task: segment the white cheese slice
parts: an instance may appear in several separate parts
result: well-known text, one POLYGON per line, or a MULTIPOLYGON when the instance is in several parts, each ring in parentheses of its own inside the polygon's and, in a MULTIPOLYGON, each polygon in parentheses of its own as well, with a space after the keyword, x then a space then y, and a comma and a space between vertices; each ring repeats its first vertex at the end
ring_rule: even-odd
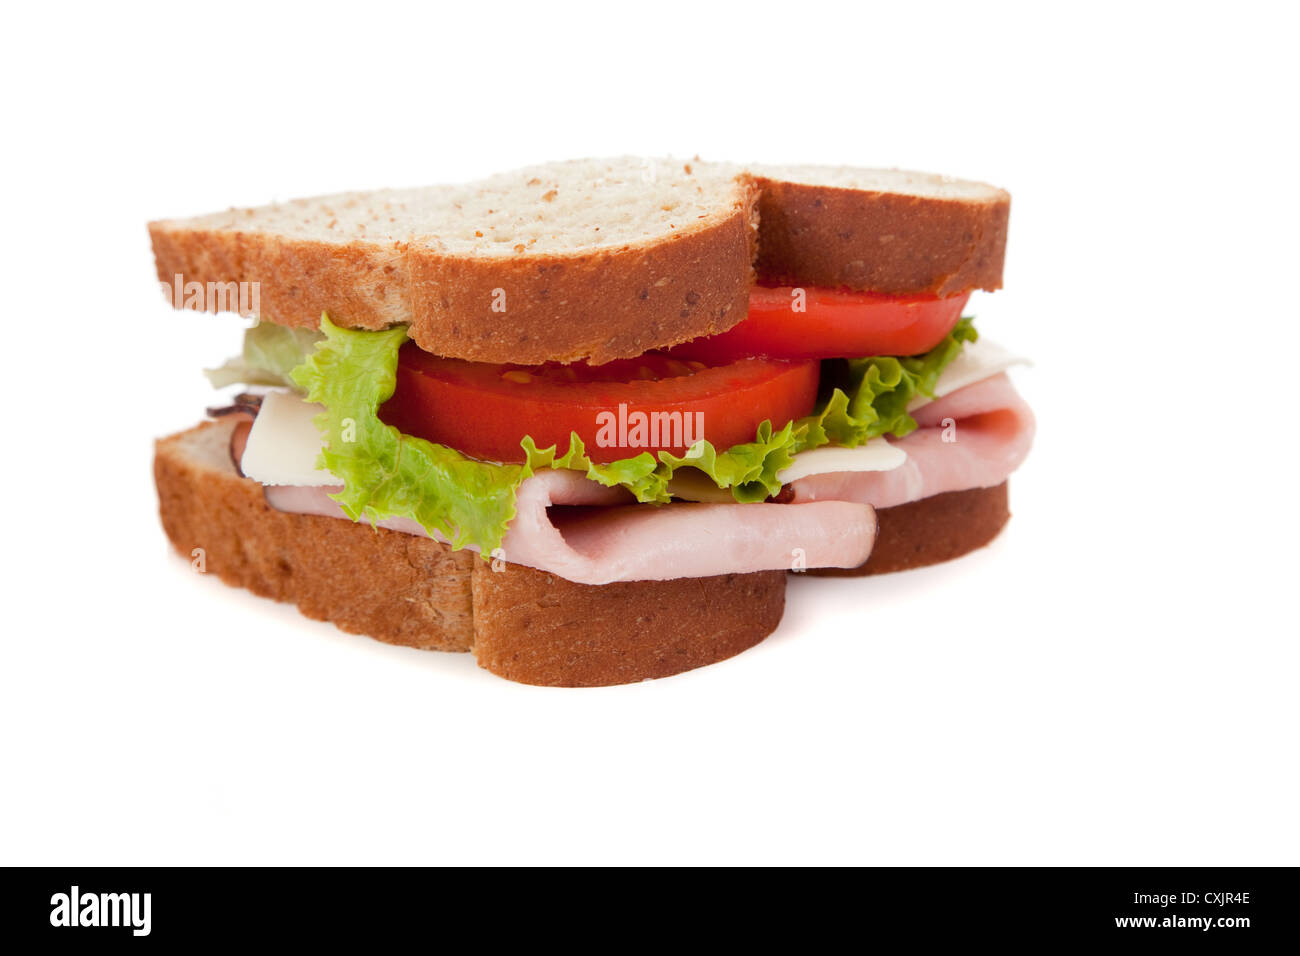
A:
MULTIPOLYGON (((959 389, 994 376, 1013 366, 1030 364, 1028 359, 1018 356, 999 345, 982 337, 975 342, 966 344, 958 355, 942 372, 936 385, 934 398, 941 398, 959 389)), ((907 407, 911 411, 933 401, 929 397, 918 396, 907 407)))
POLYGON ((907 459, 906 453, 883 438, 875 438, 856 448, 827 446, 802 452, 796 455, 792 464, 778 473, 779 480, 784 484, 813 474, 843 472, 889 471, 901 466, 907 459))
POLYGON ((668 483, 667 490, 672 496, 689 501, 711 503, 735 503, 735 499, 730 488, 720 488, 706 475, 696 469, 684 468, 675 473, 668 483))
POLYGON ((321 405, 307 402, 292 392, 272 391, 264 396, 260 410, 252 426, 240 465, 245 475, 265 485, 336 486, 343 483, 328 471, 317 469, 316 462, 323 445, 322 437, 312 418, 326 410, 321 405))
MULTIPOLYGON (((907 459, 906 453, 881 437, 856 448, 826 446, 797 454, 792 464, 777 474, 783 484, 811 475, 830 472, 888 471, 901 466, 907 459)), ((685 468, 678 471, 669 482, 667 491, 675 497, 690 501, 703 502, 735 503, 731 489, 719 489, 707 476, 695 469, 685 468)))

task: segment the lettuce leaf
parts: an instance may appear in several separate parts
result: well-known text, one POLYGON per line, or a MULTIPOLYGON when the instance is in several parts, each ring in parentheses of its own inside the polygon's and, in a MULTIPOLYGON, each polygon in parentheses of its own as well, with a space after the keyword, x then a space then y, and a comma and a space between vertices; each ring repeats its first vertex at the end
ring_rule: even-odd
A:
MULTIPOLYGON (((647 452, 605 464, 592 461, 577 433, 571 434, 567 451, 562 456, 555 445, 539 450, 531 437, 523 438, 524 464, 502 464, 472 459, 451 448, 402 433, 378 419, 378 408, 394 393, 398 352, 407 337, 404 327, 381 332, 341 329, 324 316, 313 349, 287 379, 327 410, 315 419, 326 442, 317 465, 337 475, 346 487, 333 497, 350 517, 374 522, 393 517, 412 518, 430 533, 439 532, 456 548, 474 546, 486 557, 500 545, 515 510, 515 491, 522 481, 544 468, 576 470, 606 487, 624 487, 640 502, 659 504, 671 501, 670 481, 682 469, 696 469, 739 502, 760 502, 782 490, 778 474, 792 463, 796 453, 829 444, 853 447, 884 434, 903 436, 918 427, 906 410, 917 394, 931 397, 941 371, 976 334, 969 319, 963 319, 936 349, 920 357, 873 357, 823 365, 823 378, 831 390, 813 414, 774 431, 770 420, 758 425, 755 440, 720 451, 703 439, 682 455, 647 452)), ((261 361, 263 370, 283 357, 279 354, 261 361)), ((289 342, 280 342, 285 356, 291 349, 289 342)))
POLYGON ((378 408, 394 391, 398 350, 408 337, 404 326, 385 331, 340 330, 322 315, 323 339, 290 378, 306 392, 306 400, 323 404, 327 410, 314 419, 326 442, 317 464, 343 480, 344 490, 332 496, 354 521, 365 517, 373 523, 391 517, 412 518, 430 533, 439 532, 458 549, 472 544, 486 556, 498 547, 515 512, 515 489, 525 476, 523 466, 486 463, 471 459, 452 449, 401 433, 378 418, 378 408))
POLYGON ((218 368, 205 370, 205 374, 215 389, 235 384, 278 386, 294 386, 289 373, 301 364, 323 336, 315 329, 291 328, 260 321, 246 331, 241 355, 230 359, 218 368))
POLYGON ((686 456, 678 457, 666 451, 659 451, 660 462, 669 469, 669 476, 680 468, 694 468, 704 473, 721 489, 730 489, 737 502, 758 502, 778 493, 782 486, 777 474, 792 463, 794 451, 794 423, 789 423, 774 435, 771 422, 764 420, 758 427, 755 441, 735 446, 719 454, 710 442, 702 440, 688 450, 686 456))
POLYGON ((935 387, 942 372, 960 352, 964 344, 979 339, 971 318, 962 318, 949 334, 931 351, 920 356, 900 357, 882 356, 822 363, 823 388, 832 387, 829 397, 819 404, 819 411, 798 421, 794 427, 795 453, 828 444, 855 447, 881 435, 906 436, 918 426, 906 409, 918 395, 933 398, 935 387))
POLYGON ((638 501, 645 503, 667 503, 672 497, 669 485, 676 472, 684 468, 694 468, 706 475, 720 489, 730 489, 735 500, 743 502, 760 501, 779 492, 781 484, 775 475, 792 462, 793 423, 789 423, 781 432, 773 434, 770 420, 758 425, 756 441, 735 446, 724 452, 718 452, 708 440, 699 440, 681 457, 661 450, 656 457, 648 452, 609 463, 594 463, 586 456, 584 444, 576 433, 571 433, 569 451, 557 458, 555 445, 539 451, 530 436, 523 439, 529 475, 542 467, 567 468, 585 472, 588 478, 607 486, 619 485, 631 491, 638 501))
POLYGON ((544 468, 567 469, 581 471, 590 479, 608 487, 620 485, 630 490, 641 503, 665 503, 671 498, 666 489, 669 475, 664 475, 659 463, 648 451, 632 457, 609 463, 595 463, 586 454, 584 444, 576 433, 571 433, 569 448, 565 455, 557 457, 555 445, 538 450, 531 436, 525 436, 521 443, 526 455, 526 467, 528 476, 544 468))

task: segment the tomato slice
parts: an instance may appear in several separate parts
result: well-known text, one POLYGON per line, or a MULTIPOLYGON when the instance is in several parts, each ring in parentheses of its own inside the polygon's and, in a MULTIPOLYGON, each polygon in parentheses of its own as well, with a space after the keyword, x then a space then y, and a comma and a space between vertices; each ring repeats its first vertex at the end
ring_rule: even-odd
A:
POLYGON ((562 455, 568 448, 571 431, 579 435, 593 461, 607 462, 661 449, 680 454, 703 437, 720 450, 753 439, 758 424, 768 418, 776 428, 811 412, 817 395, 818 362, 746 358, 716 367, 655 353, 596 366, 583 364, 530 366, 477 363, 434 356, 408 342, 400 352, 394 396, 380 408, 381 419, 405 432, 456 449, 474 458, 518 463, 525 458, 519 441, 527 434, 540 449, 555 444, 562 455))
POLYGON ((747 318, 726 332, 673 347, 668 354, 714 363, 732 361, 743 356, 760 355, 785 359, 853 358, 877 355, 912 355, 924 353, 938 344, 958 322, 970 293, 943 298, 927 297, 902 297, 810 287, 804 289, 802 303, 792 287, 755 287, 751 292, 747 318), (795 310, 801 303, 805 311, 795 310))

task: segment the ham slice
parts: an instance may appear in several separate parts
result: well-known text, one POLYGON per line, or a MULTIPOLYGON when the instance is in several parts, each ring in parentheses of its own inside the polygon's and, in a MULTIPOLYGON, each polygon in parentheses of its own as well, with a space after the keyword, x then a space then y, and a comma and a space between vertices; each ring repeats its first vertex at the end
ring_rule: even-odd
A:
MULTIPOLYGON (((876 530, 874 510, 867 504, 838 500, 793 504, 725 504, 676 502, 662 507, 628 503, 631 497, 620 488, 606 488, 571 470, 545 470, 522 482, 517 492, 517 512, 504 541, 502 557, 583 584, 597 585, 620 581, 657 580, 808 567, 857 567, 869 557, 876 530)), ((331 487, 267 486, 265 491, 268 502, 279 510, 347 518, 328 494, 339 489, 331 487)), ((380 527, 425 536, 424 530, 409 518, 380 521, 380 527)))
POLYGON ((1033 414, 1011 384, 1005 372, 956 390, 911 412, 920 427, 902 439, 891 439, 891 444, 905 452, 908 460, 889 471, 839 472, 817 474, 795 480, 790 486, 794 502, 846 501, 868 504, 876 508, 892 507, 942 493, 1001 484, 1024 460, 1032 443, 1035 425, 1033 414))

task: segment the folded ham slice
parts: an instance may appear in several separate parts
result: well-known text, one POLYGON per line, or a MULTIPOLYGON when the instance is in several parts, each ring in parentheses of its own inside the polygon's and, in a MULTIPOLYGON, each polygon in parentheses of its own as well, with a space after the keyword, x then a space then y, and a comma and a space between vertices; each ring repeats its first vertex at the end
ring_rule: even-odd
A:
POLYGON ((903 438, 890 441, 908 457, 899 467, 886 471, 820 473, 795 480, 790 486, 794 502, 846 501, 868 504, 876 508, 892 507, 943 493, 999 485, 1023 462, 1032 443, 1035 426, 1033 414, 1011 384, 1005 372, 956 390, 911 412, 920 428, 903 438))
MULTIPOLYGON (((725 504, 676 502, 661 507, 627 503, 631 497, 622 489, 604 487, 571 470, 544 470, 523 482, 517 490, 517 510, 504 541, 501 557, 583 584, 599 585, 618 581, 657 580, 808 567, 857 567, 869 557, 877 527, 871 506, 849 501, 826 501, 801 504, 725 504)), ((279 510, 346 518, 336 502, 327 496, 337 487, 266 486, 267 501, 279 510)), ((380 521, 380 527, 425 536, 424 530, 409 518, 380 521)))

